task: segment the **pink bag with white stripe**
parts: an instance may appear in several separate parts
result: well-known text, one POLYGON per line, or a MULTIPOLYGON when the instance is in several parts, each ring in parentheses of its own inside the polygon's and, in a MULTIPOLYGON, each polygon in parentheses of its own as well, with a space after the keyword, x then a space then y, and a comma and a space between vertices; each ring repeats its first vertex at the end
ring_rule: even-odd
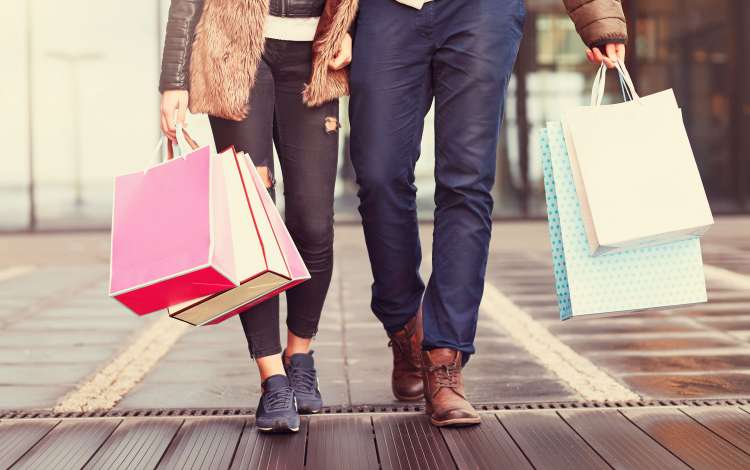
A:
POLYGON ((150 313, 195 298, 227 290, 239 284, 236 274, 226 188, 220 160, 212 154, 208 146, 197 149, 179 158, 172 158, 172 147, 170 142, 170 159, 144 171, 120 176, 115 179, 111 247, 110 295, 139 315, 150 313))

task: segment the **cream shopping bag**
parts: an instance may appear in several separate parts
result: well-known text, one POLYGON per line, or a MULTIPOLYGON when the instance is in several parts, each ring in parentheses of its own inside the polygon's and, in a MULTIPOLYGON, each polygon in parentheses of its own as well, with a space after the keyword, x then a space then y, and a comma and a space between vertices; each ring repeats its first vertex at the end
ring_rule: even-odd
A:
POLYGON ((561 124, 550 121, 542 131, 541 149, 554 275, 561 319, 582 318, 597 314, 612 314, 659 308, 669 308, 705 302, 707 297, 700 242, 697 238, 626 250, 604 256, 592 256, 589 251, 579 199, 576 194, 573 174, 561 124))
POLYGON ((566 143, 591 253, 595 255, 699 237, 713 224, 713 218, 677 102, 672 89, 640 98, 624 64, 617 62, 617 69, 622 85, 632 99, 623 103, 608 105, 601 105, 607 68, 602 64, 592 90, 591 106, 575 108, 565 112, 562 119, 566 143))

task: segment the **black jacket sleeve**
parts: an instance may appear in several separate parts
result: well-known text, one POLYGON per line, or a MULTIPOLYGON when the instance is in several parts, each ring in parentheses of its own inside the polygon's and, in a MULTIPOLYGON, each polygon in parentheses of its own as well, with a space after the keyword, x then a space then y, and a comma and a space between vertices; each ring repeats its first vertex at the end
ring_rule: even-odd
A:
POLYGON ((164 44, 159 89, 161 93, 167 90, 189 90, 189 71, 192 46, 196 26, 202 13, 204 0, 171 0, 164 44))

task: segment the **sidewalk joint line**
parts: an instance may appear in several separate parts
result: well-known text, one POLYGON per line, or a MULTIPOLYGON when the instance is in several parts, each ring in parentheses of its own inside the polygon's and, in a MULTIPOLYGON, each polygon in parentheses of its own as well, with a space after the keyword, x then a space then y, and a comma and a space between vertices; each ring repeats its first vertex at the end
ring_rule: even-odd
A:
POLYGON ((743 274, 723 268, 707 264, 704 264, 704 271, 707 278, 731 288, 750 292, 750 275, 743 274))
POLYGON ((349 359, 347 337, 347 333, 349 326, 346 317, 345 301, 344 294, 344 282, 337 268, 334 273, 336 285, 339 291, 338 294, 338 304, 340 311, 341 344, 343 364, 343 378, 346 388, 347 403, 350 407, 352 404, 351 389, 351 380, 349 372, 349 359))
POLYGON ((54 412, 87 412, 112 409, 158 362, 191 327, 185 323, 176 321, 168 316, 164 316, 142 330, 125 349, 116 356, 92 377, 62 398, 53 409, 54 412))
POLYGON ((31 265, 19 265, 13 266, 0 270, 0 283, 29 273, 36 270, 38 267, 31 265))
POLYGON ((540 363, 585 400, 600 401, 620 401, 639 400, 641 397, 620 383, 600 368, 562 342, 543 325, 534 319, 489 282, 485 282, 485 294, 480 308, 483 313, 495 321, 495 325, 500 327, 540 363))

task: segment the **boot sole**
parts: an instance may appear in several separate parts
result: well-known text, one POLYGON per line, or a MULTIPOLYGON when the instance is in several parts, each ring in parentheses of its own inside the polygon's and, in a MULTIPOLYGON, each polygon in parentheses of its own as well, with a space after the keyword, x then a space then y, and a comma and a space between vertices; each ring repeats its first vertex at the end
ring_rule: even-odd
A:
POLYGON ((481 418, 477 417, 475 418, 458 418, 447 420, 438 421, 433 418, 429 418, 432 424, 437 427, 462 427, 476 425, 481 423, 481 418))
POLYGON ((425 413, 430 417, 430 421, 434 426, 439 427, 461 427, 470 426, 474 425, 481 424, 481 417, 479 416, 474 417, 456 418, 444 420, 437 420, 431 416, 434 410, 431 404, 427 403, 425 407, 425 413))

